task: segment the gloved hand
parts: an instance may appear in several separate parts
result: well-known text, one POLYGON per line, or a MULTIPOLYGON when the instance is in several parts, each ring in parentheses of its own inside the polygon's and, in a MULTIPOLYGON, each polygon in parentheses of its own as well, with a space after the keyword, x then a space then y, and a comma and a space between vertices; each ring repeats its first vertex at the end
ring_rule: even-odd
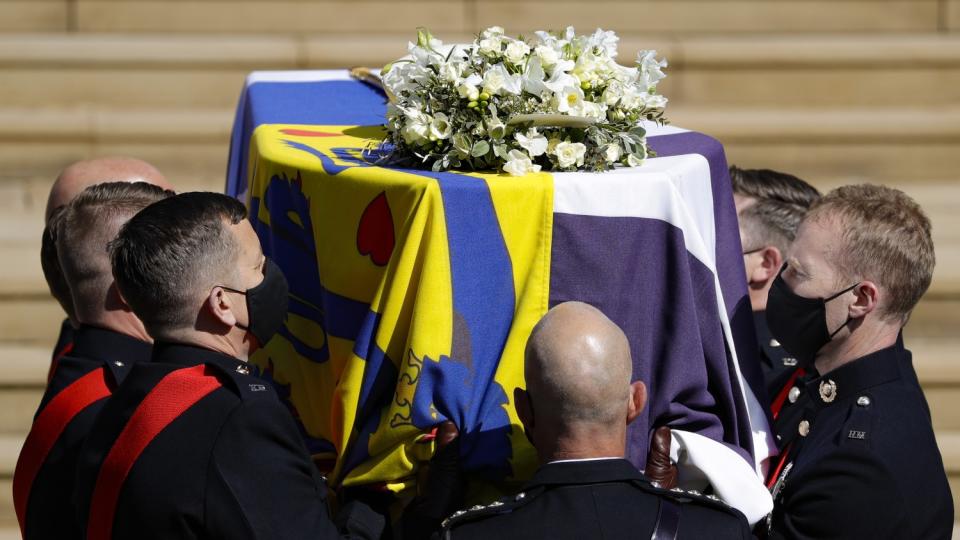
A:
POLYGON ((656 429, 652 438, 644 473, 650 480, 658 483, 660 487, 667 489, 677 488, 677 479, 678 471, 677 466, 670 460, 671 432, 670 427, 664 426, 656 429))
POLYGON ((414 540, 422 538, 429 538, 432 533, 438 531, 443 519, 462 506, 465 488, 464 476, 460 468, 460 447, 459 430, 452 421, 446 421, 438 425, 434 440, 436 444, 434 455, 428 465, 422 466, 418 474, 417 495, 405 510, 402 519, 402 540, 414 540))

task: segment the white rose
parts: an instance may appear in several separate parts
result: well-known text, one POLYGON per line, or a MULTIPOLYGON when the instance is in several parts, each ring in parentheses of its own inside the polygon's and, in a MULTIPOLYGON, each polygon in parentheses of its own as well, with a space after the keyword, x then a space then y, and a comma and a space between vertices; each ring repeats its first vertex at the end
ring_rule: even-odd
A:
POLYGON ((556 64, 561 59, 558 51, 552 47, 545 45, 540 45, 535 48, 534 53, 540 60, 543 66, 550 67, 556 64))
POLYGON ((602 94, 602 99, 605 104, 609 106, 615 106, 623 96, 624 92, 624 87, 622 83, 616 80, 611 80, 602 94))
POLYGON ((483 89, 491 95, 498 94, 500 90, 504 87, 505 79, 503 72, 496 69, 490 69, 483 75, 483 89))
POLYGON ((638 91, 636 86, 631 86, 626 88, 619 102, 619 106, 627 110, 637 109, 643 105, 643 95, 638 91))
POLYGON ((492 35, 490 36, 481 38, 478 44, 480 53, 489 56, 501 55, 502 40, 502 36, 498 35, 492 35))
POLYGON ((407 144, 414 145, 418 145, 428 140, 430 120, 428 116, 422 114, 412 118, 408 116, 407 120, 402 129, 401 134, 407 144))
POLYGON ((446 114, 442 113, 435 113, 430 123, 429 134, 432 139, 447 139, 452 135, 453 129, 446 114))
POLYGON ((482 32, 482 37, 503 36, 505 32, 505 28, 498 26, 491 26, 482 32))
POLYGON ((617 163, 620 159, 622 155, 622 152, 620 148, 617 144, 608 144, 604 149, 604 154, 605 160, 609 163, 617 163))
POLYGON ((525 152, 513 149, 508 154, 508 159, 503 168, 504 171, 513 176, 522 176, 526 174, 540 172, 541 166, 533 163, 531 159, 525 152))
POLYGON ((548 144, 547 138, 537 132, 536 128, 530 128, 525 134, 517 132, 515 138, 520 146, 529 153, 530 157, 536 157, 546 153, 548 144))
POLYGON ((583 165, 586 147, 583 143, 571 143, 566 141, 557 144, 555 150, 555 155, 561 168, 568 168, 575 165, 579 167, 583 165))
POLYGON ((606 106, 604 105, 589 101, 584 101, 580 107, 580 115, 597 120, 602 120, 606 119, 606 106))
POLYGON ((657 109, 662 109, 666 107, 668 99, 662 95, 645 93, 641 95, 641 99, 643 104, 648 108, 657 109))
POLYGON ((461 62, 446 62, 439 66, 439 71, 438 76, 442 81, 453 84, 457 84, 461 77, 464 66, 461 62))
POLYGON ((530 52, 530 47, 522 41, 513 41, 507 45, 504 55, 509 62, 517 66, 521 66, 525 63, 527 56, 530 52))

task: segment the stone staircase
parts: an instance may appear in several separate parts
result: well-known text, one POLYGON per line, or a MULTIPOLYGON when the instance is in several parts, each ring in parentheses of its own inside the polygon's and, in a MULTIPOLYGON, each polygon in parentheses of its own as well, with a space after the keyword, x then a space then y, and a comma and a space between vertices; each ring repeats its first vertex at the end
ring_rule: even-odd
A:
POLYGON ((641 48, 657 48, 671 63, 661 90, 672 100, 668 114, 675 124, 712 134, 725 144, 730 162, 746 167, 768 167, 793 172, 824 189, 845 183, 868 181, 897 186, 916 198, 932 217, 938 260, 934 283, 908 326, 907 340, 926 391, 956 501, 960 496, 960 366, 952 357, 960 342, 960 176, 960 0, 635 0, 421 0, 398 2, 383 0, 0 0, 0 259, 6 262, 0 276, 0 457, 0 539, 17 536, 10 498, 10 483, 17 452, 41 394, 52 344, 63 314, 47 294, 39 266, 38 248, 47 189, 56 173, 69 162, 96 155, 129 154, 154 162, 181 189, 222 189, 233 112, 246 72, 265 69, 313 69, 382 64, 401 55, 416 26, 427 26, 445 42, 465 41, 486 25, 504 24, 510 33, 575 24, 581 32, 600 26, 619 31, 623 63, 641 48))

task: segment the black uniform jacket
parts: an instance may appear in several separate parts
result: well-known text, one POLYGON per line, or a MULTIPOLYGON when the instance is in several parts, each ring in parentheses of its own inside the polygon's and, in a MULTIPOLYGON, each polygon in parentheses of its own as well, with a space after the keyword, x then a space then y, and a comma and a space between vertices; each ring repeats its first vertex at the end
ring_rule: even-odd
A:
POLYGON ((60 330, 52 353, 50 369, 48 377, 48 382, 52 377, 53 373, 59 360, 71 352, 74 346, 74 337, 77 331, 70 323, 69 319, 64 319, 61 324, 60 330))
POLYGON ((789 354, 771 334, 767 325, 765 311, 756 311, 754 315, 754 323, 760 351, 761 367, 769 399, 774 400, 780 391, 788 382, 798 365, 796 358, 789 354))
MULTIPOLYGON (((71 500, 78 452, 106 398, 126 376, 134 364, 150 360, 151 344, 117 332, 90 326, 82 326, 73 333, 73 346, 70 354, 58 359, 18 462, 14 491, 26 490, 24 519, 21 519, 21 528, 27 539, 67 539, 80 537, 71 500), (36 449, 41 439, 57 435, 41 415, 45 410, 50 415, 60 415, 46 407, 66 390, 72 392, 89 383, 86 379, 77 385, 73 384, 93 371, 101 369, 103 374, 99 394, 90 396, 94 401, 74 409, 75 415, 66 422, 48 451, 38 470, 29 464, 30 459, 39 460, 36 449)), ((62 411, 69 409, 59 402, 54 406, 62 411)))
MULTIPOLYGON (((81 452, 77 471, 76 503, 89 540, 103 538, 147 540, 152 539, 319 539, 340 537, 326 506, 326 484, 313 465, 293 420, 269 384, 251 375, 247 363, 219 353, 196 347, 163 343, 155 345, 153 362, 137 365, 117 393, 108 401, 81 452), (129 451, 132 434, 151 432, 139 453, 129 451), (132 463, 124 478, 123 460, 112 460, 113 466, 103 466, 106 459, 125 454, 132 463), (181 384, 172 389, 167 383, 179 377, 181 384), (108 496, 111 484, 118 488, 113 497, 108 496), (195 393, 197 388, 208 388, 207 393, 195 393)), ((350 523, 358 537, 378 537, 381 530, 365 530, 368 524, 361 520, 350 523)))
POLYGON ((774 427, 780 444, 788 453, 773 489, 775 505, 771 518, 771 538, 843 538, 950 539, 953 526, 953 508, 951 494, 940 453, 935 440, 928 407, 912 364, 911 354, 900 343, 854 361, 822 376, 800 380, 796 402, 784 408, 774 427))
POLYGON ((551 463, 541 467, 521 493, 484 507, 477 507, 454 514, 444 522, 443 538, 464 539, 571 539, 616 538, 743 539, 752 538, 744 515, 718 501, 698 494, 656 488, 628 461, 621 459, 605 459, 551 463), (659 535, 653 538, 653 532, 659 529, 659 535))

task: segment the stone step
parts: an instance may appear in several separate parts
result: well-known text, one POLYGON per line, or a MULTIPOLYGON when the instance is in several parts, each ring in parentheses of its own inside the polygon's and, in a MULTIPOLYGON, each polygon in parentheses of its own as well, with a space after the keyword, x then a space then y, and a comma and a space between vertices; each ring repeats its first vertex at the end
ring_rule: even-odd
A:
POLYGON ((774 3, 745 1, 687 0, 671 2, 628 2, 620 0, 602 0, 585 3, 574 0, 416 0, 405 2, 402 10, 387 0, 323 0, 308 2, 292 0, 244 0, 231 3, 230 9, 224 9, 222 1, 210 0, 171 3, 158 0, 119 2, 108 0, 80 0, 76 5, 71 27, 78 31, 217 32, 271 32, 288 34, 300 32, 368 32, 407 31, 418 26, 426 26, 435 31, 476 31, 486 26, 508 24, 512 33, 551 28, 560 29, 574 21, 585 31, 598 26, 611 27, 622 32, 681 34, 750 31, 770 32, 905 31, 936 31, 953 21, 942 12, 936 0, 891 0, 883 1, 843 0, 785 0, 774 3))
MULTIPOLYGON (((406 54, 406 45, 416 25, 389 33, 282 34, 109 34, 97 33, 0 35, 0 98, 6 107, 71 107, 93 104, 127 108, 146 107, 233 108, 246 73, 253 70, 339 68, 357 65, 382 65, 406 54)), ((879 107, 894 113, 905 106, 945 107, 955 105, 960 97, 960 34, 921 33, 800 35, 761 33, 732 36, 684 36, 629 32, 622 34, 620 62, 630 63, 639 49, 656 49, 669 60, 668 76, 661 88, 674 104, 689 107, 761 107, 807 109, 814 108, 879 107)), ((468 42, 473 35, 462 31, 440 34, 448 42, 468 42)), ((151 2, 118 3, 106 2, 121 12, 126 5, 142 6, 151 2)))
POLYGON ((403 32, 422 24, 438 32, 461 31, 473 32, 485 26, 507 22, 512 33, 549 28, 561 29, 574 20, 583 30, 601 26, 626 33, 698 35, 732 32, 907 32, 960 29, 957 0, 830 0, 781 0, 774 4, 739 0, 687 0, 672 2, 631 2, 607 0, 585 4, 572 0, 445 0, 420 0, 406 3, 400 11, 388 0, 323 0, 308 2, 292 0, 239 0, 229 4, 216 0, 169 3, 159 0, 124 2, 105 0, 6 0, 0 3, 0 31, 15 32, 39 31, 102 32, 244 32, 290 34, 309 32, 403 32))

